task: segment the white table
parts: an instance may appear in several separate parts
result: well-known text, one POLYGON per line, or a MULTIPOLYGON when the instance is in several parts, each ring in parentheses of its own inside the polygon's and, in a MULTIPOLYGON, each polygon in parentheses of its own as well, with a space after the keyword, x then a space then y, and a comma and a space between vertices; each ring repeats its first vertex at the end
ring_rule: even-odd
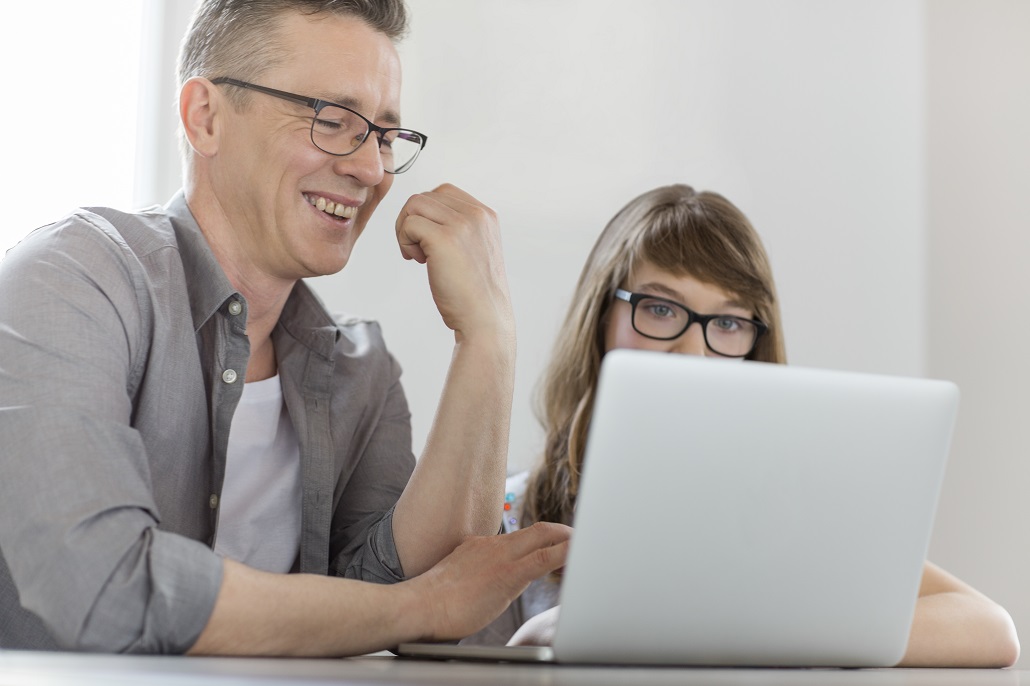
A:
POLYGON ((217 658, 93 655, 12 651, 0 651, 0 686, 128 686, 171 686, 209 684, 232 686, 246 684, 273 686, 291 684, 422 684, 456 686, 471 684, 490 686, 681 686, 1015 686, 1022 684, 1030 685, 1030 670, 947 670, 901 669, 853 670, 817 669, 718 669, 599 667, 465 663, 420 661, 382 656, 370 656, 338 660, 217 658))

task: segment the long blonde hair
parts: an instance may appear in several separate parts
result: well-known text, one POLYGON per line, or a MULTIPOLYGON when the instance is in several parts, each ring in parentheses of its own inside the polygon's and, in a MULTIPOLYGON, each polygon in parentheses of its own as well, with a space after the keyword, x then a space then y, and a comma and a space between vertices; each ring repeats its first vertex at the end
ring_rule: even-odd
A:
POLYGON ((685 184, 656 188, 633 199, 614 216, 597 240, 585 264, 541 385, 538 414, 546 432, 543 459, 530 478, 525 520, 571 523, 600 367, 604 351, 604 322, 615 292, 644 260, 675 275, 688 275, 738 296, 768 328, 747 359, 785 364, 786 360, 778 303, 770 265, 761 240, 744 214, 720 194, 696 191, 685 184))

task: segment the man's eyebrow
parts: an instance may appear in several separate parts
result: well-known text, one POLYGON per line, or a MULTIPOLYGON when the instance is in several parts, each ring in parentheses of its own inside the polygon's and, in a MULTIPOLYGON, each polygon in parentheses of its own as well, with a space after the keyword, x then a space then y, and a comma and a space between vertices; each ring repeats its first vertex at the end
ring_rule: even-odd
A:
MULTIPOLYGON (((344 106, 357 112, 363 116, 368 116, 360 107, 360 103, 355 98, 348 96, 337 96, 333 97, 325 97, 319 98, 327 102, 344 106)), ((394 110, 389 109, 381 113, 378 118, 373 120, 378 123, 387 125, 389 127, 396 127, 400 125, 400 115, 394 110)))

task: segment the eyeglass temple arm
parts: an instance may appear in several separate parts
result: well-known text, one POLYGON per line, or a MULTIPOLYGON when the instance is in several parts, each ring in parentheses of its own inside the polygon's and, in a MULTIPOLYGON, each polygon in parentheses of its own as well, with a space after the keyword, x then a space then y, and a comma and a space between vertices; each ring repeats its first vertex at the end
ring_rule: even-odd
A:
POLYGON ((316 109, 318 104, 324 102, 317 99, 306 97, 291 93, 253 84, 228 77, 219 77, 211 80, 214 85, 226 84, 263 93, 309 106, 316 109))

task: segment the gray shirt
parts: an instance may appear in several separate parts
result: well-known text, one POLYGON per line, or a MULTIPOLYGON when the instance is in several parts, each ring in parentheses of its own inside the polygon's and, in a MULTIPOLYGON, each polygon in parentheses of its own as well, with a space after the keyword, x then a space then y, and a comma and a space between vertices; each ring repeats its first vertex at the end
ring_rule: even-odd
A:
MULTIPOLYGON (((221 582, 221 559, 210 549, 216 533, 230 422, 242 389, 249 352, 246 302, 221 270, 180 193, 165 207, 129 214, 103 208, 79 211, 29 235, 0 262, 0 647, 177 653, 189 649, 207 623, 221 582)), ((302 535, 295 570, 389 583, 403 578, 390 524, 393 508, 413 469, 409 412, 399 380, 400 367, 386 350, 377 323, 351 318, 331 318, 303 281, 292 292, 272 336, 286 404, 300 441, 302 473, 302 535)))

